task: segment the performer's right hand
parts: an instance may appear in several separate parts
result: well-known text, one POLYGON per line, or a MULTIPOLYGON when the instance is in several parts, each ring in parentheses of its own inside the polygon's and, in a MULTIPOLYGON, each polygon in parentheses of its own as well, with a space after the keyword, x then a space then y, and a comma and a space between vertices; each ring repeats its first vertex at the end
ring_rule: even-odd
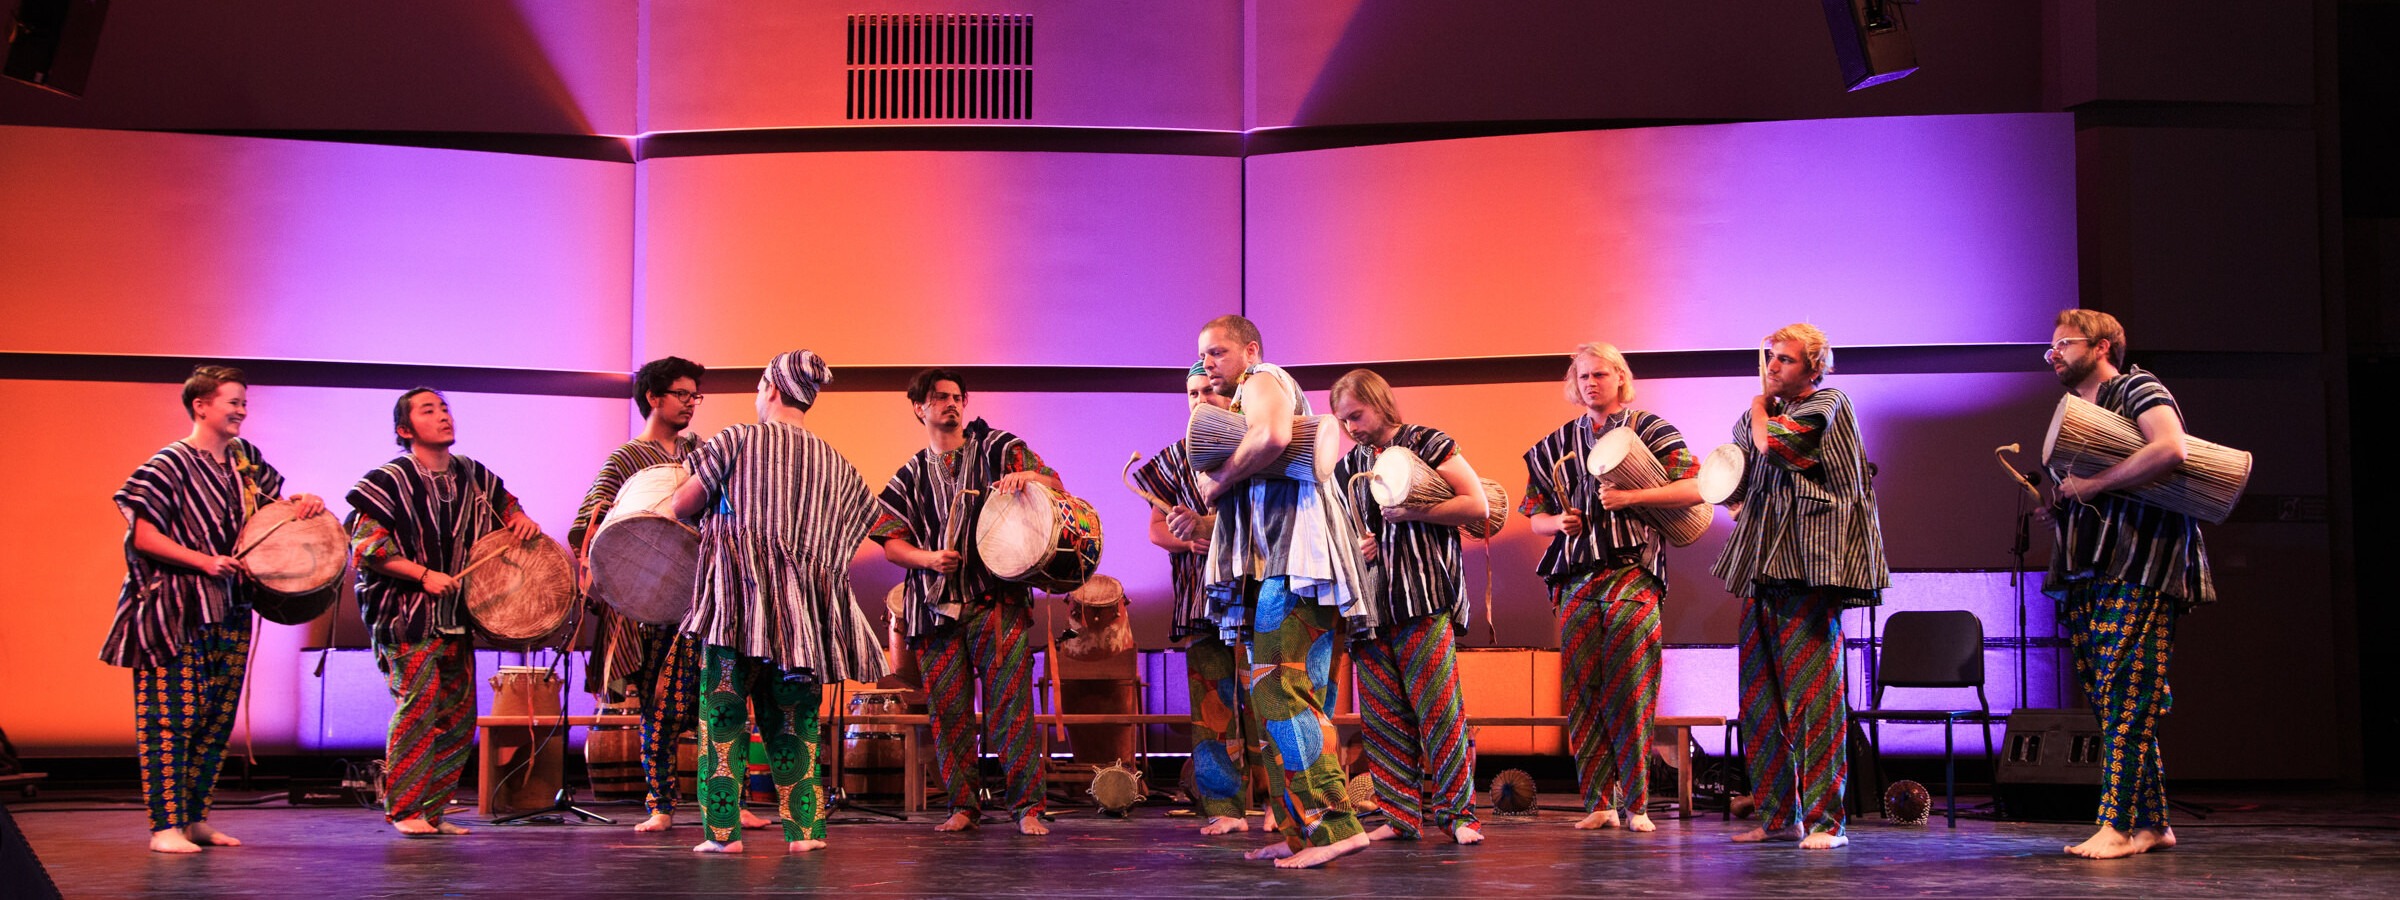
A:
POLYGON ((1179 539, 1187 541, 1194 541, 1201 518, 1199 514, 1181 505, 1177 505, 1167 512, 1166 521, 1171 533, 1179 539))
POLYGON ((224 577, 247 574, 243 561, 231 556, 217 555, 209 557, 201 567, 202 571, 213 577, 224 577))
POLYGON ((436 595, 443 595, 451 592, 457 586, 457 579, 450 575, 428 569, 420 578, 420 584, 425 593, 436 595))
POLYGON ((1363 535, 1358 540, 1359 550, 1364 559, 1371 562, 1377 560, 1379 556, 1379 546, 1375 537, 1371 535, 1363 535))
POLYGON ((1559 521, 1561 531, 1570 536, 1579 537, 1584 529, 1584 521, 1579 510, 1570 509, 1561 515, 1559 521))
POLYGON ((945 574, 954 574, 959 571, 963 562, 963 557, 958 551, 952 550, 927 551, 920 567, 935 570, 945 574))

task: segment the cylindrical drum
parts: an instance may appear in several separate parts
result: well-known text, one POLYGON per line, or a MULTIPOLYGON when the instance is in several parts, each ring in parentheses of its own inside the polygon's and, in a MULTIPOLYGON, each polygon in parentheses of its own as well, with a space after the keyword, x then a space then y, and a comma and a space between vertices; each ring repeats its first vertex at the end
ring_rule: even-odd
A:
POLYGON ((1051 593, 1065 593, 1081 586, 1097 570, 1103 543, 1099 516, 1086 500, 1030 481, 1014 492, 995 492, 987 499, 977 519, 975 540, 979 558, 992 574, 1005 580, 1021 582, 1051 593))
POLYGON ((647 467, 627 479, 617 495, 617 502, 589 539, 587 554, 591 566, 593 593, 629 618, 650 625, 678 624, 691 607, 696 585, 699 538, 697 530, 672 517, 671 501, 675 492, 689 476, 686 467, 676 462, 647 467))
MULTIPOLYGON (((600 800, 638 800, 646 797, 646 784, 640 761, 639 728, 633 725, 602 724, 592 726, 585 734, 584 752, 593 798, 600 800)), ((600 715, 639 715, 639 706, 632 701, 600 705, 597 711, 600 715)))
MULTIPOLYGON (((850 795, 898 796, 904 794, 904 743, 906 726, 853 723, 846 727, 844 736, 842 789, 850 795)), ((905 690, 869 690, 852 693, 847 707, 851 715, 898 715, 908 713, 905 690)))
MULTIPOLYGON (((1664 486, 1670 482, 1662 465, 1631 428, 1617 427, 1609 430, 1595 443, 1587 458, 1587 467, 1592 475, 1611 487, 1619 489, 1646 489, 1664 486)), ((1634 514, 1658 528, 1674 547, 1688 546, 1704 534, 1713 518, 1713 506, 1704 503, 1685 507, 1669 508, 1643 506, 1632 508, 1634 514)))

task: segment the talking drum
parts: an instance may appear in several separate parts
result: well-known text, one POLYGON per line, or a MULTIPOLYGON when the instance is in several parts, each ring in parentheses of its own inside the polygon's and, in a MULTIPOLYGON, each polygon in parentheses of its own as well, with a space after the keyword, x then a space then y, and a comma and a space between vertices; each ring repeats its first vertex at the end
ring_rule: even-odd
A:
MULTIPOLYGON (((1456 496, 1446 480, 1411 450, 1393 446, 1380 452, 1373 467, 1355 478, 1369 478, 1369 496, 1380 506, 1387 508, 1421 508, 1436 505, 1456 496)), ((1488 514, 1460 528, 1469 538, 1488 539, 1504 526, 1509 511, 1506 491, 1498 482, 1487 478, 1478 478, 1484 490, 1488 514)))
POLYGON ((522 541, 503 528, 487 534, 475 543, 468 557, 473 561, 459 573, 464 585, 466 609, 478 632, 495 646, 505 649, 530 649, 544 643, 567 624, 575 607, 575 582, 570 555, 559 543, 545 535, 522 541))
POLYGON ((994 492, 985 502, 976 522, 976 547, 983 564, 995 577, 1020 582, 1051 593, 1065 593, 1080 587, 1096 571, 1102 548, 1102 527, 1096 512, 1087 501, 1030 481, 1014 492, 994 492))
MULTIPOLYGON (((1618 427, 1605 432, 1592 448, 1586 459, 1588 471, 1606 485, 1618 489, 1648 489, 1667 485, 1669 480, 1663 466, 1630 428, 1618 427)), ((1631 510, 1638 517, 1657 527, 1675 547, 1689 546, 1704 534, 1713 519, 1714 509, 1707 502, 1679 508, 1637 507, 1631 510)))
POLYGON ((287 625, 303 625, 323 615, 337 600, 348 551, 347 537, 335 517, 327 512, 308 518, 297 517, 297 502, 285 499, 258 508, 245 523, 236 541, 237 553, 253 580, 264 590, 254 595, 254 607, 266 621, 287 625))
MULTIPOLYGON (((2187 435, 2185 439, 2186 458, 2158 480, 2136 488, 2115 492, 2157 507, 2213 523, 2222 523, 2230 514, 2245 489, 2252 465, 2252 454, 2187 435)), ((2044 448, 2044 465, 2072 476, 2089 477, 2121 462, 2145 446, 2136 422, 2070 394, 2063 396, 2054 413, 2044 448)))
MULTIPOLYGON (((1291 441, 1276 459, 1255 476, 1313 482, 1328 481, 1339 458, 1338 422, 1329 416, 1297 416, 1293 419, 1291 441)), ((1194 405, 1187 426, 1187 454, 1194 471, 1215 472, 1233 455, 1249 427, 1245 415, 1206 404, 1194 405)))
POLYGON ((1705 458, 1696 480, 1702 499, 1709 504, 1733 506, 1742 502, 1746 483, 1747 454, 1738 444, 1726 443, 1715 447, 1705 458))
POLYGON ((650 625, 677 625, 691 609, 697 580, 698 531, 671 516, 672 496, 690 475, 682 464, 669 463, 646 467, 626 480, 618 492, 616 504, 589 540, 587 549, 594 593, 626 617, 650 625))
POLYGON ((1480 478, 1487 503, 1487 514, 1483 519, 1461 526, 1467 537, 1487 541, 1504 527, 1510 512, 1509 497, 1505 489, 1498 481, 1488 478, 1480 478))

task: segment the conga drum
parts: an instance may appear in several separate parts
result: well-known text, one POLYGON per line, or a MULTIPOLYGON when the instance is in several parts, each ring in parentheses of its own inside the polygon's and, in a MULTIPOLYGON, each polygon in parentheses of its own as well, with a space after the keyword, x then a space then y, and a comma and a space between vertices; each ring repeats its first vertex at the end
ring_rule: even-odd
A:
MULTIPOLYGON (((1292 426, 1292 440, 1280 455, 1256 476, 1312 482, 1328 481, 1340 457, 1339 423, 1330 416, 1295 416, 1292 426)), ((1194 405, 1187 423, 1187 456, 1194 470, 1212 473, 1225 465, 1249 429, 1245 415, 1206 404, 1194 405)))
POLYGON ((282 500, 258 508, 245 523, 236 541, 237 554, 261 590, 253 595, 253 606, 266 621, 287 625, 307 624, 327 612, 339 597, 340 581, 348 560, 348 540, 336 516, 326 513, 300 519, 295 500, 282 500))
POLYGON ((627 479, 619 491, 616 503, 589 541, 587 553, 591 568, 593 593, 630 619, 650 625, 676 625, 690 611, 696 587, 699 532, 671 516, 672 495, 690 476, 682 464, 670 463, 647 467, 627 479))
MULTIPOLYGON (((2143 486, 2112 492, 2203 521, 2220 524, 2228 517, 2244 492, 2253 462, 2251 454, 2185 434, 2186 458, 2162 477, 2143 486)), ((2058 403, 2044 444, 2043 464, 2072 476, 2089 477, 2130 457, 2146 443, 2136 422, 2069 393, 2058 403)))
POLYGON ((1096 512, 1087 501, 1030 481, 1015 492, 994 492, 985 502, 976 522, 976 546, 981 561, 993 575, 1006 580, 1020 582, 1051 593, 1066 593, 1082 585, 1097 569, 1102 547, 1102 528, 1096 512))
POLYGON ((572 559, 562 545, 545 535, 522 541, 503 528, 487 534, 473 545, 467 568, 462 569, 466 609, 477 631, 496 647, 522 650, 540 646, 561 631, 572 617, 576 596, 572 559))
MULTIPOLYGON (((1646 489, 1664 486, 1670 482, 1662 465, 1631 428, 1617 427, 1609 430, 1595 443, 1586 460, 1588 472, 1608 486, 1619 489, 1646 489)), ((1703 503, 1681 508, 1634 507, 1631 512, 1659 529, 1674 547, 1689 546, 1705 533, 1713 518, 1714 510, 1710 504, 1703 503)))
MULTIPOLYGON (((846 727, 843 739, 842 790, 852 795, 900 796, 905 792, 904 743, 906 726, 854 723, 846 727)), ((908 713, 906 698, 911 692, 903 690, 861 690, 850 694, 848 705, 849 715, 899 715, 908 713)))
MULTIPOLYGON (((633 725, 603 724, 591 726, 585 734, 584 753, 593 797, 598 800, 639 800, 646 797, 647 788, 640 758, 639 728, 633 725)), ((597 711, 600 715, 639 715, 639 705, 632 701, 600 705, 597 711)))
POLYGON ((1697 482, 1703 500, 1709 504, 1733 506, 1742 502, 1746 493, 1746 477, 1747 455, 1738 444, 1726 443, 1716 447, 1704 458, 1697 482))

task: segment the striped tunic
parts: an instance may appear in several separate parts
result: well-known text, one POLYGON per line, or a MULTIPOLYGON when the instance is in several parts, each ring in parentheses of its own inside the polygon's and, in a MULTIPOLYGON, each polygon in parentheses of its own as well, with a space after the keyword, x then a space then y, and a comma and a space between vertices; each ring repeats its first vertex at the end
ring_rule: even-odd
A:
POLYGON ((428 472, 413 455, 403 455, 366 474, 346 496, 353 510, 352 543, 357 570, 359 604, 374 644, 385 647, 422 641, 433 635, 463 632, 467 624, 463 590, 440 596, 425 593, 417 580, 378 573, 367 563, 398 556, 437 572, 453 574, 470 562, 474 542, 504 525, 506 518, 520 508, 497 475, 468 457, 453 454, 450 466, 442 473, 428 472))
MULTIPOLYGON (((1192 637, 1214 634, 1216 626, 1207 616, 1202 578, 1206 558, 1198 552, 1173 551, 1169 555, 1174 596, 1170 625, 1170 642, 1181 642, 1192 637)), ((1157 498, 1171 505, 1184 507, 1205 516, 1212 510, 1200 493, 1190 466, 1186 443, 1180 440, 1160 451, 1131 474, 1136 483, 1157 498)))
POLYGON ((168 665, 203 626, 239 619, 247 622, 252 587, 245 579, 208 577, 204 572, 149 557, 134 548, 133 527, 137 520, 147 520, 164 536, 189 549, 212 555, 232 555, 241 528, 257 507, 280 497, 283 476, 261 458, 255 445, 238 438, 228 444, 224 463, 181 441, 169 445, 135 470, 112 499, 128 525, 123 549, 128 573, 121 587, 116 612, 100 653, 101 660, 111 665, 150 669, 168 665))
MULTIPOLYGON (((1387 521, 1364 479, 1353 483, 1352 476, 1371 471, 1381 450, 1363 444, 1355 446, 1336 467, 1336 484, 1348 487, 1348 503, 1378 540, 1378 560, 1366 564, 1376 573, 1378 618, 1387 625, 1396 625, 1429 615, 1447 614, 1460 634, 1465 631, 1471 610, 1466 594, 1459 527, 1419 521, 1387 521)), ((1437 468, 1457 454, 1455 443, 1446 433, 1422 425, 1404 424, 1397 429, 1390 446, 1410 450, 1429 465, 1437 468)))
MULTIPOLYGON (((1020 438, 1008 432, 986 427, 981 437, 971 437, 961 448, 937 454, 930 448, 918 452, 896 472, 878 497, 883 515, 869 536, 881 543, 898 536, 926 550, 955 549, 963 555, 956 596, 1030 600, 1029 587, 992 576, 977 555, 974 538, 977 518, 998 477, 1022 470, 1057 476, 1020 438), (950 520, 952 504, 966 488, 978 492, 964 497, 959 511, 964 520, 953 529, 950 520), (960 538, 958 547, 944 546, 945 536, 955 532, 960 538)), ((904 606, 900 612, 906 637, 919 637, 931 631, 947 615, 940 612, 935 598, 945 592, 944 578, 932 569, 909 569, 904 582, 904 606)))
MULTIPOLYGON (((616 496, 626 479, 646 468, 681 461, 699 444, 690 434, 677 434, 671 447, 640 439, 627 442, 610 453, 591 485, 568 532, 567 545, 580 557, 585 555, 587 537, 603 522, 615 506, 616 496)), ((671 631, 659 626, 646 626, 618 614, 592 596, 586 603, 600 620, 600 646, 589 662, 585 684, 586 692, 597 692, 641 669, 646 641, 671 637, 671 631)))
MULTIPOLYGON (((1227 640, 1237 639, 1249 620, 1242 602, 1242 582, 1287 577, 1292 592, 1336 609, 1349 621, 1354 640, 1371 636, 1376 625, 1371 578, 1357 552, 1354 530, 1338 485, 1255 477, 1221 495, 1205 574, 1208 614, 1227 640)), ((1259 378, 1272 378, 1292 397, 1297 415, 1311 415, 1308 398, 1289 374, 1276 366, 1262 363, 1246 372, 1232 408, 1240 413, 1250 385, 1259 378)))
MULTIPOLYGON (((2063 599, 2070 583, 2095 578, 2144 586, 2176 601, 2183 611, 2215 601, 2215 590, 2197 520, 2115 493, 2106 493, 2089 502, 2062 499, 2052 512, 2057 536, 2044 592, 2063 599)), ((2151 408, 2166 407, 2182 419, 2179 405, 2153 373, 2131 366, 2124 373, 2101 384, 2096 404, 2132 420, 2151 408)))
POLYGON ((1737 420, 1732 433, 1748 459, 1735 529, 1712 570, 1737 597, 1756 597, 1756 585, 1766 582, 1832 588, 1841 606, 1877 605, 1889 579, 1876 501, 1852 405, 1846 394, 1836 389, 1819 389, 1772 416, 1767 424, 1769 447, 1753 447, 1748 409, 1737 420))
POLYGON ((1629 426, 1673 480, 1696 476, 1700 461, 1674 426, 1653 413, 1627 407, 1597 423, 1590 414, 1565 423, 1524 454, 1529 480, 1518 511, 1526 515, 1560 515, 1570 508, 1580 511, 1586 525, 1581 535, 1553 534, 1536 570, 1555 591, 1591 569, 1637 566, 1657 581, 1662 592, 1668 587, 1664 553, 1668 543, 1656 527, 1630 509, 1607 511, 1600 502, 1601 481, 1589 472, 1587 461, 1592 448, 1608 430, 1629 426))
POLYGON ((830 444, 800 427, 779 423, 733 425, 698 446, 687 458, 693 479, 706 487, 711 511, 702 518, 695 603, 679 627, 708 646, 721 647, 792 670, 806 669, 826 684, 838 679, 873 682, 888 672, 874 625, 863 615, 849 581, 848 563, 875 521, 876 507, 860 475, 830 444))

